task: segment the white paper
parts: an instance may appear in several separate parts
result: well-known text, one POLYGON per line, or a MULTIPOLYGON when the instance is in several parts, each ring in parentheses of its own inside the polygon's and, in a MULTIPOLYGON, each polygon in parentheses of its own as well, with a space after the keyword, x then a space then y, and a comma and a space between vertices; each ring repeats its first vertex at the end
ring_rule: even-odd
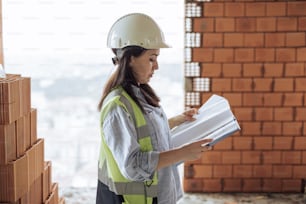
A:
POLYGON ((199 114, 195 115, 196 120, 191 122, 186 122, 175 128, 171 131, 172 135, 172 139, 173 147, 178 147, 201 139, 208 138, 214 140, 208 144, 213 145, 235 132, 240 130, 240 127, 237 121, 230 108, 228 101, 223 97, 216 95, 212 95, 207 101, 207 102, 203 104, 199 110, 198 109, 199 114))
POLYGON ((5 70, 3 68, 2 64, 0 64, 0 78, 6 78, 5 70))

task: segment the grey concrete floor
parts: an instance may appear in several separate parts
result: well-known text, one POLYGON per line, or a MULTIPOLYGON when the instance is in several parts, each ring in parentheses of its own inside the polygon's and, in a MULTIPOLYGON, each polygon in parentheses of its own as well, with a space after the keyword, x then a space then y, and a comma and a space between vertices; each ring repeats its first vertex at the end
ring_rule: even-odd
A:
POLYGON ((244 193, 230 194, 223 194, 217 193, 213 194, 209 193, 211 194, 185 194, 185 195, 182 200, 179 201, 178 204, 306 204, 306 194, 248 194, 244 193))
MULTIPOLYGON (((205 194, 197 194, 185 193, 184 197, 177 204, 306 204, 306 194, 245 194, 247 193, 227 194, 213 193, 205 194)), ((60 196, 65 198, 66 204, 95 204, 95 200, 96 188, 63 188, 60 192, 60 196)))

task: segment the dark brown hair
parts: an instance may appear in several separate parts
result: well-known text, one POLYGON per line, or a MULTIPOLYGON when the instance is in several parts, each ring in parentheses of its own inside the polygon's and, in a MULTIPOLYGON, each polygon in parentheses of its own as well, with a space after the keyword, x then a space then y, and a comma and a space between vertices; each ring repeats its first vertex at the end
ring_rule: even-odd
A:
POLYGON ((147 84, 142 84, 138 85, 134 75, 132 69, 129 64, 132 56, 137 57, 141 56, 141 55, 148 50, 138 46, 130 46, 120 49, 112 49, 116 56, 113 60, 114 64, 116 63, 118 67, 117 67, 115 72, 111 76, 106 83, 103 91, 102 96, 98 105, 98 110, 101 110, 103 102, 108 94, 116 87, 121 86, 130 96, 136 103, 143 112, 144 110, 139 101, 132 90, 132 85, 138 86, 143 94, 147 102, 151 105, 155 107, 159 107, 159 103, 160 99, 155 93, 153 89, 147 84))

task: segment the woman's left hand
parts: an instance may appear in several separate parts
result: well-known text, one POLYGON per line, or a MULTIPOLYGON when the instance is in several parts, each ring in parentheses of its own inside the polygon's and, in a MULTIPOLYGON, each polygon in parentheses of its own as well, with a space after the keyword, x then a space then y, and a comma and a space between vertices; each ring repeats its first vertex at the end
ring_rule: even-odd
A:
POLYGON ((181 114, 170 119, 169 120, 169 125, 171 129, 183 123, 184 122, 189 121, 193 121, 195 120, 194 115, 198 113, 198 110, 196 108, 192 108, 190 109, 185 111, 181 114))
POLYGON ((195 119, 193 116, 198 113, 198 110, 195 108, 191 108, 193 109, 190 109, 182 113, 183 117, 184 117, 184 121, 182 122, 189 121, 194 121, 195 119))

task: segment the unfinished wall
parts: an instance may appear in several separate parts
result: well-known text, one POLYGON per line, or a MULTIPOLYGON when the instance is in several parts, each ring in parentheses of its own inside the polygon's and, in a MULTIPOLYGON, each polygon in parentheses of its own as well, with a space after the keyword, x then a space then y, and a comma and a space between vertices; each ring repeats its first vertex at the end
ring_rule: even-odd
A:
POLYGON ((205 153, 199 161, 185 163, 184 188, 186 192, 303 192, 306 178, 306 44, 306 1, 232 1, 220 0, 211 2, 199 1, 186 1, 186 36, 185 47, 186 107, 197 107, 204 102, 213 94, 218 94, 227 98, 242 128, 240 132, 216 145, 212 151, 205 153))
POLYGON ((3 42, 2 27, 3 27, 2 24, 2 0, 0 0, 0 64, 4 65, 2 64, 4 64, 3 55, 3 42))

